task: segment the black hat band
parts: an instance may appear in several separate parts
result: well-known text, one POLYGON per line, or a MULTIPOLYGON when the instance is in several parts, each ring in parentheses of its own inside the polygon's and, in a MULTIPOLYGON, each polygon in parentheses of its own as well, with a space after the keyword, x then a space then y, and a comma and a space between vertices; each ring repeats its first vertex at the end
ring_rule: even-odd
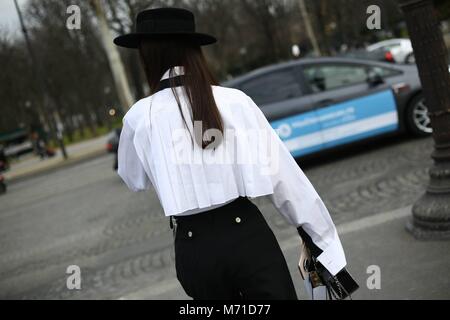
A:
POLYGON ((139 33, 152 33, 156 32, 161 33, 161 32, 166 33, 191 33, 195 32, 195 25, 193 21, 181 20, 143 20, 145 21, 140 21, 137 25, 136 31, 139 33))

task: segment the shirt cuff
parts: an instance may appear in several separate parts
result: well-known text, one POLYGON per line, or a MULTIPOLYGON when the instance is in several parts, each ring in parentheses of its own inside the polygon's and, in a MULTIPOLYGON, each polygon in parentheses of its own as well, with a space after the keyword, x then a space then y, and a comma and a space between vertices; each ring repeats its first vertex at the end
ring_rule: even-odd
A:
POLYGON ((345 256, 340 240, 334 240, 317 258, 318 261, 334 276, 346 266, 346 260, 345 256))

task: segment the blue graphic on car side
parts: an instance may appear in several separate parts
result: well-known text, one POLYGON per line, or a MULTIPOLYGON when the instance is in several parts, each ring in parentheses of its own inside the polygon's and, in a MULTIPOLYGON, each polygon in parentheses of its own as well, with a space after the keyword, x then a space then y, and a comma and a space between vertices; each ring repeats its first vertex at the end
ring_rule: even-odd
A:
POLYGON ((362 97, 353 99, 340 103, 315 110, 291 116, 271 122, 272 127, 276 130, 280 137, 285 143, 293 156, 299 156, 309 154, 313 152, 373 136, 392 131, 397 130, 399 125, 398 116, 395 99, 392 90, 386 90, 362 97))

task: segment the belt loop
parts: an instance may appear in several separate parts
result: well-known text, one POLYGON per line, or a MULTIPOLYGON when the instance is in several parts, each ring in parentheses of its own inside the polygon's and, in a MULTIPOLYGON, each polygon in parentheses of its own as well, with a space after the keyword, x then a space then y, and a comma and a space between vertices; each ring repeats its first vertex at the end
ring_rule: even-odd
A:
POLYGON ((171 215, 169 218, 170 219, 169 223, 170 229, 174 229, 173 218, 171 215))

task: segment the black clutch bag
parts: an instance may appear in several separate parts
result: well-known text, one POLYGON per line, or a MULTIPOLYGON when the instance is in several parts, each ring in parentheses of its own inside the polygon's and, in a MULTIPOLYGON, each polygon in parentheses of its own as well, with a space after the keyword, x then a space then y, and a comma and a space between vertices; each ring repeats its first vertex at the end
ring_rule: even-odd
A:
POLYGON ((313 257, 311 257, 311 262, 309 267, 308 265, 308 272, 313 274, 319 277, 319 280, 326 288, 329 300, 342 300, 347 298, 351 298, 351 294, 355 292, 359 287, 357 283, 346 269, 344 268, 335 275, 334 276, 313 257))
POLYGON ((341 300, 348 297, 351 298, 351 294, 355 292, 359 287, 357 283, 346 269, 345 267, 334 276, 315 258, 320 255, 322 251, 316 246, 314 244, 311 239, 302 228, 297 228, 307 250, 307 256, 303 261, 303 270, 307 272, 313 287, 322 286, 326 286, 327 295, 327 299, 332 300, 341 300))

